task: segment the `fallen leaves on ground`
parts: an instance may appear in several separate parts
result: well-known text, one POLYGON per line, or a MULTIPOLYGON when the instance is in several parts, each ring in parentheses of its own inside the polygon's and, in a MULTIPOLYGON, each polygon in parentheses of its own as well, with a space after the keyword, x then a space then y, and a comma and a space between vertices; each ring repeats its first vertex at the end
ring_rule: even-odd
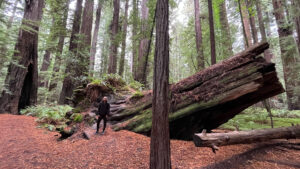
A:
MULTIPOLYGON (((34 117, 2 114, 0 117, 0 168, 100 168, 98 169, 106 168, 110 169, 121 168, 149 168, 150 138, 127 131, 114 132, 108 127, 107 131, 103 135, 97 134, 92 134, 91 140, 81 139, 68 139, 61 141, 57 141, 59 134, 55 132, 51 132, 38 128, 34 117)), ((246 145, 238 145, 221 147, 217 154, 212 153, 211 148, 199 148, 194 146, 193 142, 187 141, 171 140, 172 164, 172 168, 264 168, 300 168, 300 151, 278 143, 266 143, 246 145)), ((299 144, 300 140, 295 140, 291 142, 299 144)))

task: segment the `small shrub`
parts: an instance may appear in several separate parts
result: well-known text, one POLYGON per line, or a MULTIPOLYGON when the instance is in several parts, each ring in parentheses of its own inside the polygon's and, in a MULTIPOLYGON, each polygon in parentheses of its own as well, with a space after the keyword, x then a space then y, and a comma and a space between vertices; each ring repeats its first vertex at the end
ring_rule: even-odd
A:
POLYGON ((129 87, 130 87, 136 90, 143 90, 141 89, 145 86, 143 84, 137 81, 131 81, 133 82, 129 83, 129 87))
POLYGON ((142 92, 138 91, 134 93, 132 97, 133 98, 140 98, 144 96, 144 94, 142 92))
POLYGON ((83 115, 79 113, 74 113, 71 117, 71 118, 74 122, 79 123, 83 121, 83 115))

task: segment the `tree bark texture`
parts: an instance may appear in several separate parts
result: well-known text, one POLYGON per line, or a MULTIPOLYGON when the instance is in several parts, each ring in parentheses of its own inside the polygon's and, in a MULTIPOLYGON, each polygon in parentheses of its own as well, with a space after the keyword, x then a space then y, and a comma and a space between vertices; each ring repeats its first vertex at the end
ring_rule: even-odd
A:
POLYGON ((121 54, 119 68, 119 75, 122 77, 124 73, 125 56, 126 48, 127 29, 128 19, 128 5, 129 7, 128 2, 130 0, 126 0, 125 5, 125 10, 123 26, 122 31, 122 39, 121 54))
POLYGON ((148 62, 148 53, 146 52, 151 52, 147 50, 150 43, 150 35, 149 14, 149 10, 147 6, 148 0, 142 0, 141 9, 141 33, 142 37, 140 41, 138 53, 138 61, 137 66, 138 64, 137 71, 137 75, 135 80, 136 80, 143 84, 146 84, 146 78, 147 74, 146 69, 148 62))
POLYGON ((80 31, 81 20, 82 10, 82 1, 84 0, 77 0, 75 12, 73 22, 72 32, 71 35, 69 48, 70 54, 66 64, 67 64, 65 72, 66 75, 64 79, 62 89, 60 94, 59 103, 60 104, 67 104, 68 102, 68 98, 71 98, 73 92, 74 86, 72 78, 73 75, 75 74, 73 70, 74 70, 76 64, 70 60, 72 59, 70 58, 76 58, 77 56, 78 41, 79 39, 78 35, 80 31))
POLYGON ((91 42, 92 36, 92 32, 94 4, 94 0, 86 0, 85 3, 84 11, 83 11, 81 27, 80 34, 81 39, 80 42, 78 56, 79 62, 75 69, 76 75, 75 77, 79 77, 81 80, 76 83, 75 82, 76 87, 80 86, 82 83, 82 78, 83 80, 85 76, 86 77, 89 72, 90 58, 91 42))
POLYGON ((300 2, 297 0, 292 0, 292 6, 295 8, 293 8, 294 10, 293 15, 294 13, 295 28, 296 28, 297 36, 298 40, 297 38, 297 42, 299 53, 300 51, 300 10, 299 12, 300 6, 300 2))
POLYGON ((138 40, 137 34, 138 24, 138 15, 139 17, 138 9, 137 0, 133 0, 133 9, 131 15, 133 19, 132 24, 132 56, 132 73, 135 80, 137 77, 137 64, 138 40))
POLYGON ((212 0, 208 0, 208 4, 209 18, 210 35, 211 52, 211 65, 212 65, 216 64, 216 52, 215 37, 214 22, 213 11, 213 7, 212 0))
POLYGON ((231 36, 230 28, 227 15, 226 2, 226 0, 224 0, 220 5, 220 18, 221 28, 222 38, 222 42, 225 47, 223 50, 224 59, 225 58, 229 58, 227 57, 233 56, 234 52, 233 54, 232 42, 233 44, 231 36))
POLYGON ((102 6, 103 1, 101 0, 99 0, 98 3, 98 5, 96 13, 96 17, 94 30, 92 44, 90 55, 91 55, 90 58, 90 66, 89 70, 90 72, 90 76, 93 76, 94 67, 95 63, 95 57, 97 49, 98 35, 100 26, 100 22, 102 6))
POLYGON ((299 55, 295 41, 293 37, 293 32, 290 26, 287 26, 285 18, 284 13, 283 7, 280 0, 272 0, 273 3, 274 13, 278 27, 279 41, 281 53, 281 57, 283 66, 284 79, 285 83, 287 98, 288 106, 289 110, 300 109, 300 96, 298 92, 297 91, 297 87, 299 87, 299 78, 300 80, 299 73, 299 71, 300 73, 299 66, 296 65, 299 63, 299 55))
POLYGON ((196 42, 197 55, 198 69, 199 71, 204 69, 205 68, 204 55, 203 50, 202 33, 201 22, 200 13, 199 0, 194 0, 194 8, 195 24, 195 28, 196 38, 195 36, 196 42))
POLYGON ((249 47, 252 43, 251 37, 250 24, 249 18, 248 15, 247 8, 245 2, 245 0, 238 0, 239 5, 239 9, 242 23, 243 31, 245 42, 245 48, 249 47))
MULTIPOLYGON (((266 62, 262 57, 258 57, 270 46, 266 43, 261 43, 255 45, 240 53, 224 61, 203 70, 177 83, 170 86, 170 91, 172 99, 169 116, 170 126, 170 134, 171 138, 184 139, 192 139, 193 134, 199 132, 203 129, 210 130, 216 128, 230 119, 248 107, 260 101, 284 92, 282 86, 277 78, 274 64, 266 62)), ((128 105, 124 111, 113 114, 110 120, 114 123, 113 130, 119 130, 124 129, 148 135, 150 135, 152 123, 151 124, 152 113, 151 106, 152 94, 150 94, 134 105, 128 105)))
POLYGON ((111 44, 110 49, 108 73, 110 74, 114 74, 117 73, 117 54, 118 42, 119 44, 117 37, 119 26, 119 16, 120 4, 120 0, 115 0, 113 1, 114 7, 113 18, 111 28, 111 44))
POLYGON ((247 131, 237 131, 226 133, 206 133, 204 132, 200 134, 195 134, 194 137, 194 142, 197 147, 208 147, 221 146, 239 144, 248 144, 252 143, 268 141, 274 139, 295 139, 300 138, 300 127, 298 124, 297 126, 268 129, 253 130, 247 131))
POLYGON ((38 76, 38 39, 39 23, 42 17, 43 10, 44 6, 44 0, 33 0, 25 4, 25 6, 23 18, 22 25, 19 31, 19 34, 15 48, 15 52, 13 56, 13 60, 19 60, 17 65, 13 63, 10 64, 8 70, 5 83, 8 90, 3 90, 0 100, 0 113, 7 113, 16 114, 22 109, 28 106, 36 104, 37 100, 38 76), (33 31, 22 29, 23 25, 24 26, 30 27, 33 31), (18 66, 20 65, 24 67, 18 66))
POLYGON ((154 69, 153 84, 152 113, 152 124, 150 150, 150 169, 171 169, 170 147, 169 124, 169 119, 168 119, 170 99, 169 90, 169 31, 169 0, 158 0, 156 8, 156 42, 155 46, 154 69))

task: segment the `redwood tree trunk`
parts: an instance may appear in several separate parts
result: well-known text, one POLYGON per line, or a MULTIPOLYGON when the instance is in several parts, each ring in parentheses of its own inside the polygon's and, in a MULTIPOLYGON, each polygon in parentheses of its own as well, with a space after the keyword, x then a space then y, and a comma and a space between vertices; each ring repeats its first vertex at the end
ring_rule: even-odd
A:
POLYGON ((133 0, 133 8, 132 13, 131 15, 133 19, 132 28, 132 74, 135 80, 137 77, 137 50, 138 46, 137 42, 138 37, 137 39, 138 19, 138 11, 137 0, 133 0))
POLYGON ((113 2, 114 6, 114 10, 112 23, 111 28, 111 42, 110 51, 109 62, 108 73, 113 74, 115 74, 117 70, 117 53, 118 41, 117 37, 119 25, 119 16, 120 4, 120 0, 114 0, 113 2))
POLYGON ((198 65, 198 69, 199 71, 205 68, 204 57, 202 42, 202 35, 201 20, 200 15, 199 0, 194 0, 194 4, 195 22, 195 26, 196 38, 195 36, 196 41, 197 57, 198 65))
POLYGON ((128 8, 128 0, 126 0, 125 5, 125 12, 123 26, 122 41, 121 54, 119 68, 119 75, 122 76, 123 76, 124 71, 125 57, 126 45, 127 29, 128 8))
POLYGON ((146 69, 148 61, 148 53, 146 52, 151 52, 147 50, 150 43, 149 28, 149 21, 148 23, 149 17, 149 10, 147 6, 148 0, 142 0, 141 9, 142 16, 141 17, 141 31, 142 37, 140 41, 138 56, 138 64, 136 80, 144 84, 146 84, 146 69))
POLYGON ((294 16, 296 30, 298 39, 297 38, 297 42, 299 53, 300 51, 300 15, 299 11, 300 7, 300 3, 299 0, 292 0, 292 4, 294 8, 294 12, 295 18, 294 16))
POLYGON ((253 39, 253 43, 257 43, 258 41, 258 35, 255 22, 255 17, 253 16, 255 16, 251 9, 253 9, 254 6, 253 1, 254 0, 246 0, 249 17, 250 25, 253 39))
POLYGON ((273 3, 274 13, 276 20, 278 28, 279 40, 282 61, 283 67, 284 78, 287 96, 288 108, 291 110, 296 109, 300 109, 300 96, 298 92, 297 93, 297 88, 299 84, 299 74, 300 70, 299 66, 297 66, 299 59, 298 60, 299 55, 295 41, 293 37, 293 32, 291 28, 292 27, 288 27, 284 26, 287 25, 284 14, 283 8, 280 0, 272 0, 273 3))
POLYGON ((210 32, 210 36, 211 52, 211 65, 216 64, 216 54, 215 39, 214 22, 213 13, 212 0, 208 0, 208 4, 209 16, 209 22, 210 32))
MULTIPOLYGON (((75 69, 76 74, 75 75, 81 79, 85 79, 84 78, 89 71, 89 62, 90 57, 88 57, 90 53, 91 47, 92 28, 93 22, 93 16, 94 0, 86 0, 85 3, 84 11, 83 11, 81 27, 80 33, 81 39, 79 47, 80 52, 78 54, 78 58, 80 62, 78 64, 75 69)), ((76 87, 77 87, 83 84, 82 80, 75 82, 76 87)))
POLYGON ((220 5, 220 20, 221 26, 222 38, 222 42, 225 46, 225 49, 224 47, 223 52, 224 58, 229 58, 227 57, 233 56, 232 40, 231 35, 230 28, 227 15, 226 2, 226 0, 224 0, 220 5))
MULTIPOLYGON (((75 13, 74 16, 72 31, 70 41, 69 49, 70 53, 70 57, 72 57, 76 58, 77 54, 78 40, 78 36, 80 29, 81 20, 82 8, 82 1, 84 0, 77 0, 75 13)), ((68 103, 68 99, 66 99, 71 97, 73 92, 74 86, 73 82, 72 77, 74 73, 73 70, 75 65, 71 61, 67 61, 67 66, 65 71, 66 75, 64 79, 62 89, 60 94, 59 103, 60 104, 66 104, 68 103)))
POLYGON ((248 14, 246 7, 245 0, 238 0, 239 5, 239 9, 242 23, 243 28, 243 32, 245 40, 245 48, 249 47, 252 43, 251 38, 250 24, 250 22, 247 14, 248 14))
POLYGON ((154 63, 153 96, 152 102, 153 106, 152 125, 151 135, 150 154, 150 168, 155 169, 171 169, 170 148, 169 123, 168 115, 169 115, 170 96, 169 93, 169 35, 168 31, 169 21, 169 4, 168 0, 158 0, 156 8, 156 41, 154 63))
POLYGON ((15 48, 16 51, 13 56, 13 59, 18 60, 18 64, 19 64, 25 67, 21 67, 12 63, 9 65, 8 72, 6 79, 6 83, 8 91, 4 90, 0 99, 0 113, 7 113, 16 114, 22 109, 28 106, 36 104, 37 99, 38 77, 38 40, 39 23, 42 17, 43 10, 44 6, 44 0, 32 0, 25 5, 24 14, 23 18, 22 25, 19 31, 19 36, 15 48), (29 27, 34 31, 23 30, 23 26, 29 27), (29 25, 28 20, 31 21, 29 25))
POLYGON ((89 53, 91 53, 90 60, 90 66, 89 70, 90 72, 90 76, 93 76, 94 67, 95 63, 95 56, 97 49, 98 35, 100 24, 101 13, 102 7, 102 1, 100 0, 98 2, 98 7, 96 13, 96 17, 94 30, 92 44, 91 52, 89 53))

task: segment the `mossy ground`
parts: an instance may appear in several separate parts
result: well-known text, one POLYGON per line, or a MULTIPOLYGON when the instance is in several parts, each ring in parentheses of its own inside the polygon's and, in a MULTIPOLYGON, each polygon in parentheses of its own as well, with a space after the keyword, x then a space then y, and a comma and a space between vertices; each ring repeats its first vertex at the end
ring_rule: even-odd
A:
MULTIPOLYGON (((237 128, 240 130, 249 130, 256 129, 271 128, 271 125, 270 118, 266 109, 257 107, 250 107, 234 117, 234 118, 230 120, 226 123, 220 126, 219 128, 224 129, 234 130, 237 128)), ((290 126, 293 124, 296 125, 296 124, 300 124, 300 110, 291 111, 283 109, 272 109, 273 118, 274 124, 274 128, 290 126)))

